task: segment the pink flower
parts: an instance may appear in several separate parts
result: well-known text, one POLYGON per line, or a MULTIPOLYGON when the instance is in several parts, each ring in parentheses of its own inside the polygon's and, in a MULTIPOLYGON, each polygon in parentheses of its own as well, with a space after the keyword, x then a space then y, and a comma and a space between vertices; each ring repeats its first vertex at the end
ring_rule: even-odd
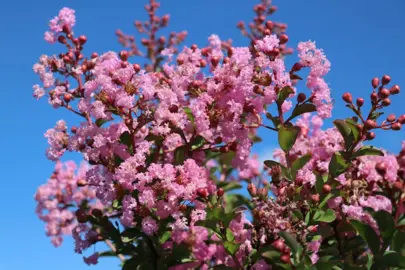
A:
POLYGON ((269 35, 271 36, 266 36, 262 39, 264 40, 258 40, 256 45, 255 46, 256 49, 261 52, 266 53, 271 51, 276 47, 278 47, 279 43, 279 41, 276 35, 269 35))
POLYGON ((147 217, 145 217, 142 221, 142 229, 144 233, 150 236, 152 236, 156 231, 157 233, 158 228, 158 224, 157 224, 156 220, 149 216, 147 217))
POLYGON ((99 253, 97 252, 88 257, 83 257, 84 261, 87 265, 96 265, 98 263, 99 253))

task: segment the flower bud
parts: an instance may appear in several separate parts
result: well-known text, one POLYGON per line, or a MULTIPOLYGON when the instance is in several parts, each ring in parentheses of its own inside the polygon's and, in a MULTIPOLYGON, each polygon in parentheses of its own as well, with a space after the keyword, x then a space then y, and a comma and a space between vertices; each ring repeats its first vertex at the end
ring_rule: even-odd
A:
POLYGON ((370 96, 371 100, 374 102, 376 102, 378 100, 378 96, 377 93, 373 92, 370 96))
POLYGON ((393 86, 392 86, 390 90, 389 90, 392 95, 398 94, 400 93, 400 89, 399 85, 395 85, 393 86))
POLYGON ((277 250, 281 252, 283 252, 284 251, 286 246, 283 240, 279 239, 275 241, 272 244, 273 247, 277 250))
POLYGON ((77 130, 77 127, 73 126, 71 129, 71 132, 74 134, 76 134, 77 130))
POLYGON ((234 142, 233 141, 229 147, 230 150, 234 152, 238 151, 237 150, 238 143, 235 141, 234 142))
POLYGON ((371 84, 372 82, 372 87, 375 88, 377 88, 380 82, 380 80, 379 79, 375 77, 374 79, 373 77, 371 84))
POLYGON ((300 103, 304 102, 306 100, 306 96, 305 93, 299 93, 297 97, 297 102, 300 103))
POLYGON ((71 101, 72 99, 72 95, 69 93, 65 93, 63 97, 65 102, 67 102, 67 103, 71 101))
POLYGON ((312 194, 311 197, 311 201, 314 203, 318 203, 320 200, 320 195, 318 194, 312 194))
POLYGON ((177 113, 178 111, 178 106, 175 104, 173 104, 169 106, 169 111, 172 113, 177 113))
POLYGON ((388 75, 384 75, 382 78, 382 84, 384 85, 388 84, 391 80, 391 77, 388 75))
POLYGON ((70 29, 69 25, 65 24, 64 26, 63 24, 62 30, 64 33, 69 34, 71 30, 70 29))
POLYGON ((282 254, 280 257, 280 260, 284 263, 286 264, 290 264, 290 254, 284 253, 286 254, 282 254))
POLYGON ((288 42, 289 38, 288 39, 288 35, 284 34, 282 34, 279 36, 279 40, 280 44, 284 44, 288 42))
POLYGON ((391 104, 391 100, 388 98, 386 98, 382 100, 382 105, 385 106, 389 106, 391 104))
POLYGON ((135 73, 138 73, 141 69, 140 65, 138 64, 133 64, 133 66, 135 73))
POLYGON ((214 67, 215 67, 219 64, 220 58, 217 56, 215 56, 211 58, 211 62, 214 67))
POLYGON ((87 37, 84 35, 80 35, 78 40, 81 45, 84 45, 87 41, 87 37))
POLYGON ((129 56, 129 55, 127 51, 124 50, 120 52, 119 55, 120 59, 123 61, 127 61, 129 56))
POLYGON ((199 47, 195 44, 193 44, 191 47, 192 50, 194 51, 199 47))
POLYGON ((67 40, 65 36, 61 35, 58 37, 58 42, 62 44, 66 44, 67 42, 67 40))
POLYGON ((374 132, 368 132, 366 136, 367 140, 373 140, 375 137, 376 136, 374 132))
POLYGON ((375 168, 378 173, 383 176, 385 175, 386 171, 386 165, 382 162, 380 162, 376 164, 375 168))
POLYGON ((223 188, 219 188, 217 191, 217 195, 220 197, 222 197, 223 196, 225 192, 223 188))
POLYGON ((208 195, 208 192, 206 188, 199 188, 198 190, 197 188, 197 193, 200 197, 204 198, 208 197, 209 193, 208 195))
POLYGON ((332 188, 330 185, 326 184, 325 184, 322 189, 325 194, 329 194, 331 192, 332 188))
POLYGON ((378 92, 380 98, 382 99, 386 98, 390 95, 390 91, 388 89, 384 88, 382 88, 379 92, 379 94, 378 92))
POLYGON ((393 122, 397 119, 396 118, 395 114, 391 114, 387 117, 387 121, 389 122, 393 122))
POLYGON ((398 180, 394 183, 393 187, 394 189, 401 190, 403 189, 403 183, 399 180, 398 180))
POLYGON ((343 94, 342 99, 347 103, 352 103, 352 95, 349 93, 347 92, 343 94))
POLYGON ((372 129, 376 127, 377 126, 376 122, 370 119, 368 119, 365 123, 365 127, 368 129, 372 129))
POLYGON ((92 60, 93 59, 98 57, 98 53, 97 52, 93 52, 91 55, 92 60))
POLYGON ((398 122, 401 124, 405 124, 405 114, 400 116, 399 115, 398 122))
POLYGON ((391 129, 397 131, 401 130, 402 125, 398 122, 392 124, 391 129))
POLYGON ((358 107, 359 107, 363 106, 364 102, 364 99, 362 98, 357 98, 356 103, 358 107))

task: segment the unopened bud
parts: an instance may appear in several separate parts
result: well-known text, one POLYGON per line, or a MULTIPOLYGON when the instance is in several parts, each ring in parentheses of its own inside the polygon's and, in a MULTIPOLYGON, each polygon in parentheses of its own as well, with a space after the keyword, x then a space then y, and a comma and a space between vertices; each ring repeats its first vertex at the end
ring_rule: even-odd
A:
POLYGON ((387 117, 387 121, 389 122, 393 122, 397 119, 396 118, 395 114, 391 114, 387 117))
POLYGON ((257 190, 256 186, 252 183, 250 183, 247 188, 249 193, 252 197, 255 197, 257 194, 257 190))
POLYGON ((398 122, 392 124, 391 129, 397 131, 401 130, 402 125, 398 122))
POLYGON ((358 107, 359 107, 363 106, 364 102, 364 99, 362 98, 357 98, 356 103, 358 107))
POLYGON ((385 106, 389 106, 391 104, 391 100, 388 98, 386 98, 382 100, 382 105, 385 106))
POLYGON ((349 93, 347 92, 343 94, 342 99, 347 103, 352 103, 352 95, 349 93))
POLYGON ((297 97, 297 102, 300 103, 304 102, 306 99, 306 95, 303 93, 299 93, 297 97))
POLYGON ((380 82, 380 80, 376 77, 372 79, 371 84, 372 82, 372 87, 375 88, 377 88, 380 82))
POLYGON ((382 78, 382 84, 384 85, 388 84, 391 80, 391 77, 388 75, 384 75, 382 78))
POLYGON ((87 41, 87 37, 84 35, 80 35, 78 40, 81 45, 84 45, 87 41))
POLYGON ((392 95, 398 94, 400 93, 400 89, 399 85, 395 85, 391 87, 390 92, 392 95))
POLYGON ((377 164, 376 164, 375 168, 378 173, 383 176, 384 176, 386 172, 386 168, 387 169, 385 164, 381 162, 377 164))

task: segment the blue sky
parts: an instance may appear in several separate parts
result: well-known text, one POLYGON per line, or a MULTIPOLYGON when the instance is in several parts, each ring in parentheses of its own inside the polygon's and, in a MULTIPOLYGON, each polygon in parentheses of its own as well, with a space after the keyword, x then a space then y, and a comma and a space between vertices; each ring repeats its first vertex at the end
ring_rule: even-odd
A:
MULTIPOLYGON (((3 171, 0 198, 2 213, 0 228, 0 269, 9 270, 31 269, 36 270, 89 269, 83 263, 80 255, 74 254, 72 241, 66 241, 61 248, 55 249, 44 234, 44 224, 38 220, 34 212, 35 206, 33 195, 37 187, 46 181, 53 168, 53 164, 45 158, 46 142, 42 134, 59 119, 66 119, 68 123, 77 122, 77 118, 60 110, 53 110, 44 99, 38 102, 31 97, 32 85, 40 82, 32 70, 32 66, 41 54, 56 54, 61 47, 47 44, 43 39, 43 33, 47 28, 47 23, 62 7, 67 6, 77 10, 77 25, 75 33, 88 35, 87 50, 101 52, 120 49, 113 33, 118 28, 135 34, 132 24, 133 20, 146 18, 143 7, 146 0, 96 1, 62 0, 16 0, 3 2, 0 9, 0 32, 1 36, 0 53, 1 102, 0 109, 2 124, 0 135, 0 167, 3 171)), ((355 97, 369 95, 371 77, 390 74, 393 81, 405 87, 404 65, 405 59, 404 45, 405 37, 405 2, 392 0, 382 1, 367 0, 343 1, 310 0, 304 1, 276 0, 279 10, 273 18, 289 24, 290 46, 294 46, 301 40, 315 40, 318 46, 323 48, 332 63, 332 71, 327 77, 336 101, 335 117, 348 116, 340 98, 343 92, 351 91, 355 97)), ((162 0, 162 12, 171 14, 171 30, 188 30, 189 34, 186 44, 205 45, 208 36, 214 32, 224 39, 232 38, 236 46, 246 45, 247 41, 241 35, 234 25, 240 20, 249 20, 252 16, 251 5, 254 0, 210 0, 198 1, 162 0)), ((376 144, 392 151, 398 149, 401 140, 405 139, 404 131, 377 134, 376 144)), ((274 136, 266 131, 260 134, 266 137, 266 142, 258 145, 254 150, 265 156, 277 143, 274 136)), ((390 111, 397 114, 404 111, 405 94, 395 98, 390 111)), ((102 260, 94 269, 118 269, 118 260, 102 260)), ((288 62, 295 60, 294 55, 288 62)))

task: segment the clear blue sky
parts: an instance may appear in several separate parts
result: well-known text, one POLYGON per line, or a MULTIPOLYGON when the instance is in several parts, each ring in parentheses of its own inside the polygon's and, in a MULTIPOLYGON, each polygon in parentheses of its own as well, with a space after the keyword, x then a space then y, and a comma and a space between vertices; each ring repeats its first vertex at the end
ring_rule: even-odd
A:
MULTIPOLYGON (((47 44, 42 38, 48 22, 64 5, 77 10, 77 22, 76 33, 88 35, 87 50, 102 52, 119 49, 114 33, 115 29, 120 28, 127 32, 135 32, 131 25, 134 20, 146 18, 143 7, 146 0, 97 1, 61 0, 13 0, 2 3, 0 10, 0 32, 1 36, 0 53, 1 102, 0 111, 2 126, 0 134, 0 167, 3 171, 0 192, 2 215, 0 226, 0 270, 11 270, 54 270, 89 269, 83 262, 81 256, 74 254, 71 241, 66 241, 61 248, 55 249, 44 235, 44 224, 38 220, 34 212, 35 204, 33 198, 36 188, 46 181, 53 168, 53 164, 45 158, 46 142, 42 134, 58 120, 63 118, 71 123, 79 120, 60 110, 53 110, 44 99, 38 102, 31 97, 32 85, 39 82, 31 67, 42 53, 49 54, 58 52, 60 46, 47 44)), ((327 79, 332 88, 338 109, 333 110, 335 116, 347 115, 340 98, 343 92, 350 91, 356 95, 369 95, 371 77, 390 73, 394 82, 400 84, 405 92, 404 64, 405 60, 404 42, 405 38, 405 2, 397 0, 376 1, 372 0, 340 1, 310 0, 305 1, 275 0, 280 10, 275 14, 276 19, 288 23, 291 47, 301 40, 316 40, 318 46, 323 48, 332 63, 332 70, 327 79)), ((246 21, 252 17, 251 4, 254 0, 210 0, 198 1, 162 0, 162 11, 172 14, 171 29, 178 31, 186 29, 189 33, 187 44, 195 43, 205 46, 208 35, 215 33, 224 39, 233 38, 235 46, 245 45, 246 41, 236 29, 235 24, 242 19, 246 21)), ((395 151, 404 137, 404 131, 385 133, 376 139, 375 144, 395 151)), ((405 112, 405 93, 393 100, 392 113, 405 112)), ((262 155, 276 144, 274 136, 261 132, 267 136, 266 141, 257 147, 262 155)), ((103 260, 94 269, 117 269, 118 260, 103 260)))

